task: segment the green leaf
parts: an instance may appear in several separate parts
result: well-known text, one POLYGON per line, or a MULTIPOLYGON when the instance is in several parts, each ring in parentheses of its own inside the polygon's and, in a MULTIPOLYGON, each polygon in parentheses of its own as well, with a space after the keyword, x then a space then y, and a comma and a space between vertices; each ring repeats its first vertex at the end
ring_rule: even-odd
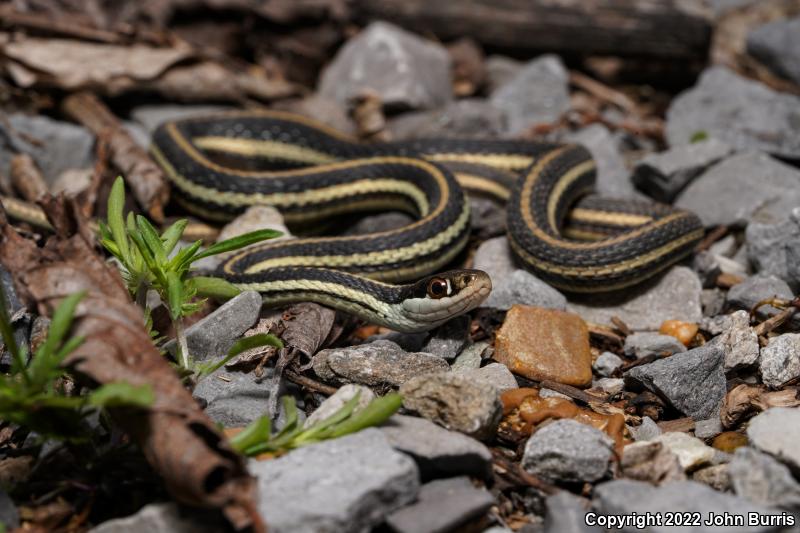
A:
POLYGON ((196 291, 198 296, 212 298, 219 301, 226 301, 236 296, 243 291, 231 283, 221 278, 213 277, 198 276, 188 279, 188 281, 196 291))
POLYGON ((338 424, 351 416, 358 404, 361 395, 361 391, 359 391, 338 410, 328 417, 307 428, 298 438, 296 444, 309 443, 317 440, 318 436, 334 425, 338 424))
POLYGON ((184 301, 184 291, 183 282, 175 271, 168 271, 166 274, 167 283, 168 303, 172 320, 176 320, 180 318, 182 314, 182 309, 184 301))
POLYGON ((175 222, 166 230, 162 233, 161 238, 165 252, 170 254, 180 239, 188 223, 187 219, 180 219, 175 222))
POLYGON ((144 217, 139 214, 136 218, 137 225, 145 242, 159 265, 165 265, 167 262, 167 256, 165 252, 164 245, 156 230, 149 221, 144 217))
POLYGON ((168 283, 160 264, 156 262, 155 258, 152 254, 141 233, 135 227, 132 232, 129 227, 129 234, 140 254, 145 264, 151 273, 162 286, 166 287, 168 283))
POLYGON ((269 229, 264 229, 244 234, 215 244, 209 247, 197 255, 194 260, 239 249, 246 246, 265 240, 275 238, 283 235, 282 232, 269 229))
POLYGON ((212 373, 225 364, 234 357, 248 350, 264 346, 273 346, 278 349, 285 347, 281 340, 272 334, 257 334, 248 337, 244 337, 236 341, 230 349, 225 357, 217 361, 199 365, 197 371, 198 377, 203 377, 212 373))
POLYGON ((125 198, 125 191, 123 177, 117 177, 112 187, 108 200, 107 208, 108 226, 111 234, 120 251, 121 259, 127 266, 130 261, 130 250, 124 222, 123 213, 125 198))
POLYGON ((701 141, 706 140, 710 137, 709 136, 707 132, 703 130, 698 130, 693 133, 690 138, 690 143, 696 143, 701 141))
POLYGON ((229 439, 229 443, 234 449, 240 453, 244 453, 249 448, 261 442, 266 441, 271 437, 271 422, 269 417, 263 416, 250 423, 246 428, 236 435, 229 439))
MULTIPOLYGON (((34 382, 38 385, 43 385, 52 377, 51 372, 58 367, 63 359, 69 353, 59 349, 65 336, 71 327, 75 310, 81 299, 85 296, 86 292, 82 291, 71 295, 63 299, 55 311, 50 324, 47 336, 43 344, 39 347, 30 364, 30 374, 34 382)), ((75 341, 71 341, 66 345, 71 347, 75 341)))
POLYGON ((324 438, 335 438, 359 431, 363 429, 381 424, 390 418, 402 405, 402 396, 397 393, 390 393, 386 395, 375 399, 363 409, 357 412, 352 416, 338 425, 334 426, 328 431, 324 433, 324 438))
POLYGON ((181 249, 170 261, 167 265, 167 269, 172 270, 179 271, 185 268, 194 261, 194 256, 202 245, 202 240, 198 240, 189 246, 181 249))
POLYGON ((125 406, 145 408, 151 406, 155 400, 155 395, 151 386, 147 384, 140 386, 136 386, 126 382, 117 382, 104 385, 95 390, 89 395, 88 402, 91 405, 97 407, 123 407, 125 406))

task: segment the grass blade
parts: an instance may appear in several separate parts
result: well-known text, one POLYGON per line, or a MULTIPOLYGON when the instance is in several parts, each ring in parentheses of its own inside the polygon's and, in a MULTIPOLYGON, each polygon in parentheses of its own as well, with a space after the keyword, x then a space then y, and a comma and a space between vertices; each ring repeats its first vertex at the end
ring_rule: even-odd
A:
POLYGON ((268 440, 271 434, 271 422, 269 417, 263 416, 254 421, 238 434, 228 440, 233 449, 244 454, 248 448, 260 443, 268 440))
POLYGON ((278 237, 282 235, 282 232, 269 229, 263 229, 244 234, 221 242, 216 243, 197 255, 195 259, 211 256, 226 252, 232 251, 261 241, 278 237))
POLYGON ((117 177, 112 187, 108 200, 107 208, 108 226, 109 230, 114 241, 119 249, 122 261, 127 265, 130 260, 130 250, 127 233, 125 227, 123 212, 125 200, 125 191, 123 177, 117 177))
POLYGON ((188 223, 187 219, 180 219, 175 222, 166 230, 162 233, 161 238, 163 242, 163 248, 166 254, 170 254, 180 239, 188 223))
POLYGON ((204 297, 212 298, 216 300, 226 301, 236 296, 243 291, 231 283, 221 278, 201 276, 197 276, 190 279, 189 281, 199 296, 204 297))

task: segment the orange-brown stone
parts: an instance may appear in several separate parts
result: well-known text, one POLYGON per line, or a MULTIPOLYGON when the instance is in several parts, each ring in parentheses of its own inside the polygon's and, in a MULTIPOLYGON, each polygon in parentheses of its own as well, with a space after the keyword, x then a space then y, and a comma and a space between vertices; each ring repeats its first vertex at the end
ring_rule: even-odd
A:
POLYGON ((584 321, 576 314, 556 310, 518 305, 514 305, 508 312, 504 323, 497 333, 494 358, 508 367, 512 372, 537 381, 546 379, 570 385, 582 387, 590 385, 592 377, 591 356, 588 327, 584 321))

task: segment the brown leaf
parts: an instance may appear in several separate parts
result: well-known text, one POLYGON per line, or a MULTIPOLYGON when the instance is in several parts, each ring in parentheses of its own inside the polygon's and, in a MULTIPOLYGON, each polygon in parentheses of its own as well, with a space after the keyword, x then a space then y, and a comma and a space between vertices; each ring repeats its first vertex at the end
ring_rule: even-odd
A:
POLYGON ((334 323, 335 311, 313 303, 300 303, 291 307, 284 312, 282 320, 285 329, 281 336, 286 348, 294 348, 309 357, 315 354, 320 348, 328 337, 334 323))
POLYGON ((93 251, 92 235, 74 202, 59 198, 42 202, 57 233, 41 248, 17 234, 0 211, 0 261, 13 275, 20 297, 48 316, 65 296, 82 290, 87 293, 77 308, 71 334, 85 337, 84 343, 70 355, 66 363, 91 382, 102 384, 125 381, 135 385, 150 385, 155 393, 155 404, 146 410, 117 409, 110 411, 117 423, 137 440, 147 459, 164 479, 167 488, 176 499, 187 504, 222 509, 236 528, 254 526, 257 531, 263 528, 254 506, 255 483, 246 470, 242 458, 231 450, 212 422, 198 406, 165 359, 157 351, 143 327, 142 313, 132 302, 118 272, 93 251))

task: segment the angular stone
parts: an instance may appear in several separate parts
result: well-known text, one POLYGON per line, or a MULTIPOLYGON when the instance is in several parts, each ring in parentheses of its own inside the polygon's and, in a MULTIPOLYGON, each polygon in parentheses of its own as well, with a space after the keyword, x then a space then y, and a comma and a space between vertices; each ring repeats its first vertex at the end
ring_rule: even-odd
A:
POLYGON ((774 506, 789 510, 800 510, 800 484, 793 477, 788 467, 770 456, 747 446, 743 446, 737 449, 728 467, 731 485, 737 495, 759 504, 774 506))
POLYGON ((690 472, 710 464, 715 459, 715 450, 701 441, 700 439, 683 432, 666 432, 653 439, 653 442, 660 443, 677 456, 681 466, 685 471, 690 472))
POLYGON ((196 509, 183 509, 173 502, 147 505, 134 514, 126 517, 109 520, 91 529, 89 533, 137 533, 141 532, 156 533, 214 533, 225 529, 225 524, 219 513, 207 512, 196 509))
POLYGON ((631 174, 625 165, 625 161, 618 147, 618 141, 604 125, 596 123, 564 136, 565 141, 582 145, 588 149, 596 163, 596 180, 594 192, 602 196, 620 198, 641 197, 631 179, 631 174))
POLYGON ((386 107, 393 109, 428 109, 442 106, 452 99, 450 72, 451 64, 450 56, 444 47, 421 38, 394 25, 384 22, 373 22, 359 34, 348 41, 339 51, 320 77, 319 90, 320 96, 334 100, 345 106, 354 98, 368 91, 377 95, 386 107))
POLYGON ((747 37, 747 52, 764 63, 781 76, 800 84, 800 16, 788 19, 778 19, 763 25, 750 32, 747 37))
POLYGON ((223 367, 200 381, 193 391, 193 396, 206 402, 205 412, 212 420, 226 428, 242 427, 259 418, 269 414, 270 400, 275 400, 282 392, 281 381, 269 379, 262 382, 252 373, 228 372, 223 367))
POLYGON ((750 318, 747 311, 741 310, 728 315, 729 319, 722 333, 711 341, 719 344, 725 352, 724 361, 724 369, 726 373, 734 369, 745 368, 754 364, 759 360, 760 348, 757 333, 749 326, 750 318))
POLYGON ((387 517, 386 522, 395 533, 437 533, 447 531, 454 531, 468 527, 470 523, 482 517, 495 502, 491 494, 484 488, 476 488, 467 476, 436 480, 422 485, 416 502, 394 512, 387 517))
POLYGON ((462 371, 463 375, 477 382, 485 383, 495 387, 501 393, 513 389, 520 388, 511 371, 503 364, 499 363, 491 363, 483 367, 462 371))
POLYGON ((706 226, 726 225, 731 226, 743 226, 751 222, 776 223, 785 219, 787 213, 800 204, 800 170, 781 162, 761 152, 748 151, 734 155, 713 166, 693 181, 678 197, 675 203, 677 207, 695 212, 706 226))
POLYGON ((410 224, 414 220, 410 215, 400 212, 384 212, 359 218, 357 222, 345 229, 341 234, 346 236, 349 235, 361 235, 397 229, 410 224))
POLYGON ((493 437, 502 415, 502 405, 499 398, 499 391, 492 385, 474 381, 462 374, 449 372, 419 376, 408 380, 400 388, 404 407, 417 412, 424 417, 446 428, 461 432, 480 440, 484 440, 493 437))
POLYGON ((7 127, 0 126, 3 136, 2 146, 0 146, 0 171, 7 174, 12 157, 17 153, 25 153, 31 155, 49 185, 54 183, 61 174, 70 169, 84 169, 93 167, 94 151, 94 136, 85 128, 69 122, 58 121, 44 116, 31 116, 15 112, 7 117, 7 127))
POLYGON ((461 315, 450 320, 435 330, 430 338, 423 346, 420 351, 447 359, 454 359, 470 342, 469 332, 471 322, 469 316, 461 315))
POLYGON ((704 440, 711 439, 723 432, 724 428, 719 417, 713 417, 709 419, 696 421, 695 426, 694 435, 698 438, 704 440))
POLYGON ((523 67, 524 63, 508 57, 500 55, 490 55, 485 62, 488 81, 488 88, 490 93, 495 91, 499 87, 504 85, 516 76, 523 67))
POLYGON ((354 412, 358 412, 369 404, 376 397, 371 389, 365 386, 350 384, 346 384, 338 389, 335 393, 322 402, 319 406, 305 421, 304 427, 308 427, 333 415, 358 394, 359 398, 355 408, 354 412))
POLYGON ((728 472, 728 464, 720 464, 706 467, 696 471, 692 475, 692 480, 706 485, 720 492, 726 492, 730 490, 730 478, 728 472))
POLYGON ((516 269, 508 276, 500 279, 497 283, 493 282, 492 292, 482 306, 483 307, 507 310, 516 305, 521 305, 562 310, 566 308, 567 299, 558 291, 544 282, 526 270, 516 269))
POLYGON ((595 361, 593 365, 594 370, 601 376, 608 377, 612 375, 617 369, 623 365, 624 361, 614 353, 610 352, 602 352, 595 361))
POLYGON ((391 512, 414 500, 419 490, 418 472, 413 460, 407 456, 394 450, 380 431, 372 428, 349 435, 300 448, 274 460, 249 462, 249 470, 258 480, 258 509, 271 533, 313 533, 321 531, 354 532, 366 531, 383 521, 391 512))
POLYGON ((660 355, 664 353, 673 354, 687 351, 686 348, 679 340, 672 336, 649 332, 636 332, 626 337, 623 349, 626 356, 640 359, 654 355, 660 355))
POLYGON ((625 446, 620 463, 621 472, 623 477, 643 481, 647 481, 656 485, 672 481, 685 480, 686 475, 678 457, 667 447, 663 443, 655 441, 639 441, 625 446))
POLYGON ((671 203, 683 189, 699 175, 708 168, 730 154, 733 150, 726 144, 713 138, 689 144, 680 145, 660 153, 649 154, 636 163, 632 179, 637 188, 656 200, 665 203, 671 203))
POLYGON ((394 139, 399 140, 438 137, 475 138, 497 138, 505 131, 507 122, 504 112, 482 99, 470 98, 449 103, 444 107, 436 110, 407 113, 399 116, 389 121, 388 128, 394 139))
POLYGON ((480 368, 484 355, 487 351, 493 351, 490 344, 486 341, 479 341, 468 346, 459 354, 451 365, 451 370, 455 372, 463 372, 480 368))
POLYGON ((521 268, 517 266, 506 236, 501 236, 485 240, 479 245, 475 252, 472 268, 484 271, 492 278, 493 294, 497 289, 498 285, 515 271, 521 268))
POLYGON ((547 379, 575 386, 589 386, 592 376, 588 328, 585 322, 576 314, 555 310, 515 305, 507 314, 505 321, 497 333, 494 358, 498 361, 504 363, 512 372, 537 381, 547 379))
MULTIPOLYGON (((600 514, 613 515, 627 515, 635 512, 640 516, 646 513, 673 513, 677 511, 684 513, 699 513, 703 522, 711 513, 720 516, 724 514, 735 515, 745 515, 745 525, 748 512, 767 514, 775 514, 774 510, 747 501, 741 498, 716 491, 705 485, 692 481, 678 481, 655 487, 646 482, 621 479, 603 483, 595 487, 593 504, 595 511, 600 514)), ((710 530, 703 526, 681 525, 666 525, 648 526, 647 531, 654 533, 697 533, 710 530)), ((774 526, 746 526, 715 527, 713 531, 723 533, 764 533, 777 531, 774 526)), ((632 527, 625 531, 635 531, 632 527)))
POLYGON ((723 369, 723 350, 716 346, 708 344, 697 348, 630 369, 625 375, 626 383, 641 386, 662 397, 682 413, 696 420, 703 420, 717 415, 726 392, 726 381, 723 369))
POLYGON ((610 461, 613 457, 613 441, 604 433, 588 425, 569 419, 563 419, 552 422, 537 430, 527 441, 521 465, 528 472, 554 482, 591 482, 599 480, 608 474, 610 461))
POLYGON ((649 417, 645 416, 639 426, 629 427, 629 429, 635 441, 648 441, 654 439, 663 433, 660 427, 649 417))
POLYGON ((771 388, 778 388, 787 381, 800 376, 800 334, 794 333, 787 333, 770 339, 768 345, 761 350, 760 371, 763 383, 771 388))
MULTIPOLYGON (((189 353, 195 362, 224 357, 233 345, 258 319, 262 303, 262 296, 256 291, 245 291, 228 301, 213 312, 186 329, 186 337, 189 353)), ((176 343, 173 339, 163 347, 168 351, 174 354, 176 349, 176 343)))
POLYGON ((797 110, 800 106, 800 97, 775 91, 759 82, 744 78, 724 66, 714 66, 705 70, 694 87, 682 93, 673 100, 667 112, 666 134, 670 146, 687 145, 697 133, 703 132, 709 137, 716 138, 738 149, 757 149, 789 158, 800 156, 800 138, 797 134, 797 110))
POLYGON ((691 269, 681 266, 676 266, 669 270, 664 276, 631 290, 621 295, 575 299, 568 304, 567 310, 579 315, 588 322, 599 324, 610 324, 613 317, 618 317, 634 331, 657 331, 664 321, 672 319, 687 322, 699 322, 702 317, 700 302, 701 286, 699 278, 691 269))
POLYGON ((465 475, 487 480, 491 478, 492 455, 488 448, 477 440, 458 432, 445 429, 424 418, 399 415, 394 415, 378 429, 385 435, 392 447, 411 456, 417 464, 422 479, 427 480, 458 475, 465 475))
POLYGON ((519 134, 531 126, 556 122, 570 107, 568 84, 568 74, 561 60, 556 55, 543 55, 525 64, 509 81, 495 89, 490 96, 490 103, 504 112, 508 118, 508 133, 512 135, 519 134))
POLYGON ((313 358, 313 367, 318 376, 327 380, 344 380, 371 386, 386 384, 397 386, 416 376, 450 370, 445 359, 428 353, 409 353, 393 342, 386 340, 379 340, 366 344, 342 348, 333 348, 320 351, 313 358))
MULTIPOLYGON (((777 298, 790 300, 794 297, 791 288, 782 280, 774 276, 757 275, 749 278, 731 288, 727 295, 727 307, 749 311, 760 302, 772 298, 777 298)), ((770 305, 766 305, 759 308, 759 316, 779 313, 778 309, 770 305)))
POLYGON ((791 288, 797 290, 800 286, 800 208, 794 208, 786 219, 776 224, 762 224, 755 222, 748 224, 745 234, 745 240, 748 259, 755 269, 760 275, 773 275, 787 282, 791 288))
POLYGON ((581 498, 575 496, 568 491, 564 490, 548 496, 545 501, 546 510, 543 533, 600 533, 604 529, 586 525, 586 515, 589 509, 588 502, 581 498))
POLYGON ((775 457, 790 467, 795 474, 800 473, 800 448, 797 444, 800 440, 800 408, 793 408, 773 407, 763 412, 751 420, 747 430, 747 435, 752 446, 775 457))
POLYGON ((593 387, 602 391, 607 394, 612 395, 618 394, 624 390, 624 380, 620 378, 602 378, 593 382, 593 387))

